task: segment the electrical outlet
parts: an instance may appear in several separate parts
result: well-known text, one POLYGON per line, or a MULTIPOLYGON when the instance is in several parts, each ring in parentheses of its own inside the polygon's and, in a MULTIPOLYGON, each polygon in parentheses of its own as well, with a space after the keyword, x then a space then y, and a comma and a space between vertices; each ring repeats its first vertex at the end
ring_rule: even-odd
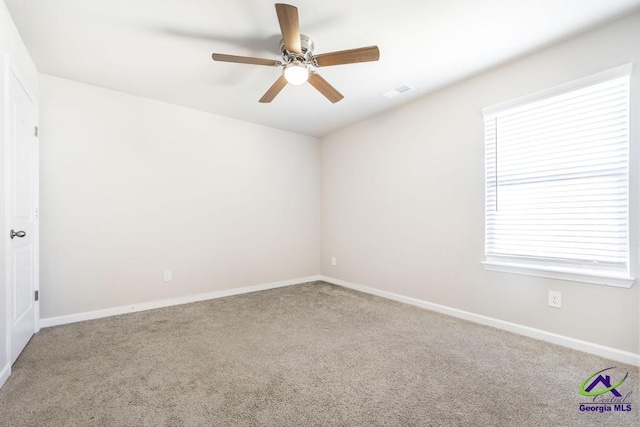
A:
POLYGON ((337 261, 336 257, 332 257, 331 260, 331 264, 332 266, 336 266, 337 265, 337 261))
POLYGON ((555 291, 549 291, 548 294, 548 305, 551 307, 557 308, 561 308, 561 292, 555 291))
POLYGON ((164 282, 170 282, 172 279, 172 271, 170 270, 165 270, 164 273, 163 278, 164 282))

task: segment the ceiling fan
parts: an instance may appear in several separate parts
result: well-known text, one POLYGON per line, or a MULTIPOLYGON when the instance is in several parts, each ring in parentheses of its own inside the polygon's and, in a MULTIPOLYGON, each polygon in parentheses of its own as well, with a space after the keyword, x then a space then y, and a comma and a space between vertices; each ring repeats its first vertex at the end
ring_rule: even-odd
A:
POLYGON ((377 46, 373 46, 313 55, 314 43, 308 36, 300 33, 297 7, 288 4, 276 3, 275 7, 282 35, 280 46, 282 60, 273 60, 250 57, 213 53, 212 58, 216 61, 283 67, 283 73, 267 91, 258 102, 265 103, 270 103, 288 83, 295 85, 302 85, 307 81, 331 102, 336 103, 345 97, 316 72, 313 68, 362 62, 377 61, 379 57, 379 50, 377 46))

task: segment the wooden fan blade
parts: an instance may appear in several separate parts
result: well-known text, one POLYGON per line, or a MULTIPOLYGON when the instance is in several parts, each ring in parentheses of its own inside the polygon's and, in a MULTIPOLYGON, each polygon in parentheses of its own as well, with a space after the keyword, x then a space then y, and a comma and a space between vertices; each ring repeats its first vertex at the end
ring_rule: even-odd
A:
POLYGON ((314 57, 318 66, 329 66, 362 62, 376 61, 379 60, 380 54, 377 46, 370 46, 361 48, 333 52, 317 55, 314 57))
POLYGON ((294 53, 301 54, 301 42, 298 15, 298 10, 295 6, 279 3, 275 4, 276 11, 284 42, 284 46, 287 51, 294 53))
POLYGON ((239 63, 270 66, 275 66, 282 65, 281 61, 250 57, 230 55, 214 53, 212 55, 212 59, 216 61, 239 63))
POLYGON ((287 80, 281 75, 277 81, 272 85, 259 101, 261 103, 270 103, 287 84, 287 80))
POLYGON ((339 92, 317 73, 312 73, 309 77, 308 82, 321 93, 329 100, 333 103, 340 101, 344 96, 339 92))

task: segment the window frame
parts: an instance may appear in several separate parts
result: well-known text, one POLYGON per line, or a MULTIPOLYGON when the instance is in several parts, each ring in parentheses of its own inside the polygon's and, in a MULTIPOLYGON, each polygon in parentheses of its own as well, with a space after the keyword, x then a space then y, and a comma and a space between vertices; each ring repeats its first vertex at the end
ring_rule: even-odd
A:
MULTIPOLYGON (((629 156, 628 160, 629 174, 629 179, 627 183, 628 201, 628 222, 627 233, 628 249, 627 270, 626 274, 610 271, 588 271, 583 268, 572 268, 567 264, 554 263, 551 259, 549 262, 529 260, 523 256, 523 262, 518 262, 518 257, 504 257, 489 255, 484 251, 484 259, 481 263, 485 270, 500 272, 565 280, 626 288, 630 288, 634 282, 637 237, 636 222, 633 215, 637 214, 636 205, 638 201, 637 190, 633 180, 638 178, 634 171, 638 165, 633 159, 634 154, 638 155, 635 147, 637 135, 634 130, 633 117, 637 112, 631 96, 629 107, 629 156)), ((483 117, 496 115, 505 111, 546 99, 618 78, 629 76, 631 81, 628 92, 633 92, 632 63, 628 63, 587 77, 554 87, 529 95, 482 109, 483 117)), ((486 218, 487 211, 485 206, 485 227, 484 240, 485 246, 487 241, 486 218)), ((486 203, 486 187, 483 201, 486 203)), ((485 174, 487 166, 485 163, 485 174)), ((485 147, 485 157, 487 152, 485 147)))

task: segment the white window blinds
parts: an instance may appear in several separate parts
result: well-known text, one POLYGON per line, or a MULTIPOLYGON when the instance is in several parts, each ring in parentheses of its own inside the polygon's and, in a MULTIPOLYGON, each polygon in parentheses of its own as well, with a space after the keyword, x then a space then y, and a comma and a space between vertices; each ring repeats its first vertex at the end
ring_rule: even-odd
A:
POLYGON ((629 277, 629 71, 624 75, 569 90, 565 89, 548 96, 497 111, 485 112, 486 181, 485 186, 485 249, 487 261, 518 264, 530 267, 589 274, 604 274, 614 277, 629 277))

